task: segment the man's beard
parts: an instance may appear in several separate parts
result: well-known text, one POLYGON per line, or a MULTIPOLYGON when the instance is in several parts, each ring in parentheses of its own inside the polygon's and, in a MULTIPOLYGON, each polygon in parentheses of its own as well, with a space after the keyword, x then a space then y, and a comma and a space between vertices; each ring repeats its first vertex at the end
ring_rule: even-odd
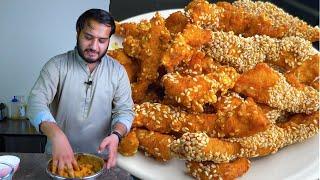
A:
MULTIPOLYGON (((89 63, 90 64, 96 63, 101 61, 102 58, 106 53, 108 49, 108 45, 107 47, 104 51, 96 60, 88 59, 85 57, 83 52, 80 47, 78 37, 77 40, 77 45, 76 47, 79 54, 85 62, 89 63)), ((91 49, 86 49, 89 50, 91 49)))

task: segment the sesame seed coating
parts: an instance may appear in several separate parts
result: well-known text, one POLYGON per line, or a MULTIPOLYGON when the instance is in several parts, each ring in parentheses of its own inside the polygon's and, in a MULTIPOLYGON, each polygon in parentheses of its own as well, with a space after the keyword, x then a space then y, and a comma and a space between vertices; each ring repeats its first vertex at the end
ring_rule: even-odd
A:
POLYGON ((278 121, 280 121, 282 117, 284 117, 286 112, 282 110, 276 109, 271 109, 266 112, 265 113, 266 117, 270 122, 274 124, 275 123, 278 121))
POLYGON ((240 100, 239 102, 235 103, 226 96, 226 98, 222 98, 218 103, 218 112, 215 114, 198 114, 186 112, 180 109, 157 103, 152 103, 146 102, 139 105, 137 103, 134 108, 136 115, 132 126, 141 128, 143 127, 149 130, 168 134, 173 132, 177 133, 194 132, 205 132, 211 137, 238 137, 247 136, 266 129, 269 122, 264 115, 264 114, 252 100, 240 100), (230 108, 224 108, 226 107, 232 107, 230 108))
POLYGON ((136 133, 135 131, 131 131, 123 138, 119 144, 118 152, 125 156, 131 156, 135 155, 138 149, 139 145, 139 141, 136 135, 136 133))
POLYGON ((212 161, 216 163, 228 162, 236 158, 237 153, 240 149, 240 144, 236 143, 227 142, 216 138, 210 138, 204 133, 187 133, 183 134, 180 138, 172 142, 171 146, 171 150, 174 154, 180 158, 185 159, 191 161, 195 161, 199 162, 204 161, 212 161))
POLYGON ((308 60, 304 61, 301 65, 294 68, 289 71, 285 72, 285 76, 287 81, 293 86, 299 88, 305 86, 311 86, 319 91, 320 87, 319 75, 320 65, 320 54, 319 52, 314 55, 308 60))
POLYGON ((156 160, 161 161, 167 161, 171 159, 172 159, 170 148, 170 143, 174 140, 172 136, 163 134, 156 132, 140 129, 136 129, 135 131, 137 135, 137 137, 139 141, 139 149, 143 150, 145 152, 150 156, 154 157, 156 160))
POLYGON ((310 42, 298 37, 287 37, 283 39, 279 39, 271 38, 267 36, 262 36, 256 35, 252 37, 244 38, 244 37, 235 35, 233 32, 212 32, 212 42, 208 43, 204 48, 205 53, 222 64, 226 64, 230 66, 235 68, 239 72, 244 72, 254 68, 257 64, 265 61, 276 64, 283 67, 287 69, 293 68, 300 64, 308 59, 315 53, 310 42))
POLYGON ((222 66, 215 71, 211 73, 192 76, 189 75, 185 76, 180 75, 178 72, 166 74, 162 79, 162 83, 165 89, 165 92, 168 97, 175 100, 178 103, 184 106, 189 109, 191 109, 196 112, 203 112, 203 107, 205 103, 214 104, 217 100, 216 93, 225 94, 228 89, 232 88, 238 76, 237 72, 232 68, 222 66))
POLYGON ((309 25, 305 22, 296 17, 294 17, 275 5, 269 2, 263 2, 259 1, 255 2, 250 0, 240 0, 233 2, 233 5, 239 8, 242 8, 245 12, 258 16, 262 15, 269 19, 271 19, 272 26, 277 27, 287 27, 286 31, 284 32, 284 36, 297 36, 306 39, 310 41, 319 41, 319 34, 320 30, 319 27, 313 27, 309 25))
POLYGON ((178 133, 193 132, 207 132, 209 133, 214 131, 215 127, 216 120, 217 118, 215 114, 202 114, 188 113, 184 111, 179 108, 173 107, 158 103, 152 103, 146 102, 139 105, 137 104, 133 107, 136 114, 132 127, 144 127, 149 130, 167 134, 174 132, 178 133))
POLYGON ((319 27, 311 27, 304 22, 286 13, 281 9, 270 3, 240 0, 233 3, 219 2, 212 4, 205 0, 192 0, 186 7, 184 12, 179 12, 166 19, 157 14, 150 20, 143 20, 137 23, 117 23, 116 33, 124 38, 122 54, 114 56, 121 60, 120 55, 125 55, 130 61, 119 62, 134 69, 134 76, 126 69, 130 78, 136 116, 130 132, 119 144, 119 152, 126 156, 133 156, 139 148, 146 156, 150 156, 159 161, 167 161, 175 157, 187 160, 186 164, 188 174, 198 179, 234 179, 247 171, 250 163, 247 158, 251 158, 269 155, 286 146, 303 141, 317 134, 319 130, 319 52, 314 50, 310 41, 319 41, 319 27), (286 80, 282 74, 290 75, 295 76, 293 81, 286 80), (241 167, 232 164, 242 159, 241 167))
POLYGON ((207 180, 214 179, 212 180, 225 179, 233 179, 241 176, 249 170, 250 166, 250 162, 248 159, 244 158, 240 158, 228 163, 216 163, 208 161, 206 162, 202 162, 186 161, 187 173, 193 176, 194 178, 203 180, 207 180))
POLYGON ((211 31, 209 30, 203 29, 193 24, 187 24, 183 32, 176 34, 168 47, 164 53, 161 59, 161 64, 166 68, 168 72, 173 72, 176 66, 183 62, 188 63, 192 57, 195 52, 200 49, 202 45, 207 43, 211 41, 211 31))
POLYGON ((189 18, 190 22, 204 28, 208 28, 214 31, 223 31, 227 32, 232 31, 236 34, 241 34, 246 37, 253 36, 257 34, 262 35, 266 35, 271 37, 280 38, 291 36, 297 36, 313 42, 315 41, 319 41, 319 36, 320 30, 318 26, 314 27, 311 26, 296 17, 291 16, 280 8, 268 2, 262 2, 258 1, 256 2, 249 0, 240 0, 236 1, 231 4, 227 2, 222 2, 212 3, 212 4, 205 0, 193 0, 185 7, 185 16, 189 18))
POLYGON ((301 113, 305 113, 310 114, 310 113, 318 110, 319 108, 319 92, 311 87, 307 86, 302 89, 300 89, 293 87, 286 81, 284 76, 283 75, 279 73, 280 78, 276 84, 268 89, 269 97, 267 104, 273 107, 290 112, 301 113))
POLYGON ((317 134, 319 130, 319 116, 318 111, 310 115, 298 114, 292 116, 287 122, 278 124, 270 124, 268 129, 265 131, 257 133, 251 136, 238 138, 219 139, 215 138, 210 138, 204 133, 186 133, 180 138, 172 142, 171 146, 171 150, 177 157, 191 161, 195 161, 199 162, 204 161, 212 161, 216 163, 228 162, 238 157, 253 158, 253 157, 264 156, 272 153, 276 153, 280 148, 294 143, 301 142, 317 134))
POLYGON ((239 93, 245 94, 247 96, 251 97, 258 102, 261 103, 267 104, 271 107, 289 112, 300 113, 310 113, 319 110, 319 95, 318 91, 308 86, 303 87, 305 88, 297 88, 290 85, 282 74, 274 70, 264 63, 260 63, 250 70, 240 75, 234 87, 234 90, 239 93))
POLYGON ((216 110, 217 108, 217 114, 216 112, 218 118, 216 123, 216 127, 215 131, 217 132, 217 136, 221 138, 236 137, 244 137, 249 136, 261 131, 265 131, 270 123, 265 114, 259 106, 254 102, 252 98, 248 98, 245 100, 241 98, 238 94, 234 93, 229 93, 226 95, 222 96, 215 105, 216 110))

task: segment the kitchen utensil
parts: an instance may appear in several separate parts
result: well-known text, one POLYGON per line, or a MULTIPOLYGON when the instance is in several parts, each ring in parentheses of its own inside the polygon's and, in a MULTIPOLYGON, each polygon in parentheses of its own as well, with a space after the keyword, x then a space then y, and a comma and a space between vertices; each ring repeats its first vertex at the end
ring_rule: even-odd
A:
MULTIPOLYGON (((101 166, 101 167, 95 174, 88 176, 82 177, 81 179, 89 180, 93 180, 95 179, 104 173, 105 173, 106 169, 106 167, 103 159, 95 155, 86 153, 75 153, 75 156, 88 156, 86 157, 90 159, 90 161, 99 163, 101 166)), ((52 159, 50 159, 47 164, 46 171, 47 174, 52 178, 58 180, 69 179, 71 178, 67 178, 54 174, 50 171, 51 167, 52 159)))
POLYGON ((12 180, 12 177, 15 171, 14 172, 14 167, 11 165, 6 163, 0 162, 0 180, 12 180))

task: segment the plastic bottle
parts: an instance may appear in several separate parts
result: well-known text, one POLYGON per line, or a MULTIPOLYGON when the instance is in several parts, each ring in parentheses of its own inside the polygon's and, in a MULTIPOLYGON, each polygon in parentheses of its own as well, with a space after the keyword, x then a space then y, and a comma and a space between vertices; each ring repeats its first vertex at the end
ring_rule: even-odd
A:
POLYGON ((26 118, 26 104, 24 96, 17 96, 17 97, 19 104, 19 119, 23 119, 26 118))
POLYGON ((5 111, 4 113, 6 106, 4 103, 0 103, 0 120, 3 120, 5 117, 5 113, 4 115, 5 111))
POLYGON ((10 103, 10 107, 9 116, 11 119, 19 119, 19 111, 20 103, 18 99, 17 100, 16 96, 14 96, 10 103))

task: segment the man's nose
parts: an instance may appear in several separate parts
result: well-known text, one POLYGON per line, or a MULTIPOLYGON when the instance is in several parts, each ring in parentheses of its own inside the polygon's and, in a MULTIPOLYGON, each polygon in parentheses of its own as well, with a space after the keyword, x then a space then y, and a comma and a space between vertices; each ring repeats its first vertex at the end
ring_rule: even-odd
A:
POLYGON ((94 50, 97 50, 98 48, 98 40, 97 39, 93 39, 90 44, 90 48, 94 50))

